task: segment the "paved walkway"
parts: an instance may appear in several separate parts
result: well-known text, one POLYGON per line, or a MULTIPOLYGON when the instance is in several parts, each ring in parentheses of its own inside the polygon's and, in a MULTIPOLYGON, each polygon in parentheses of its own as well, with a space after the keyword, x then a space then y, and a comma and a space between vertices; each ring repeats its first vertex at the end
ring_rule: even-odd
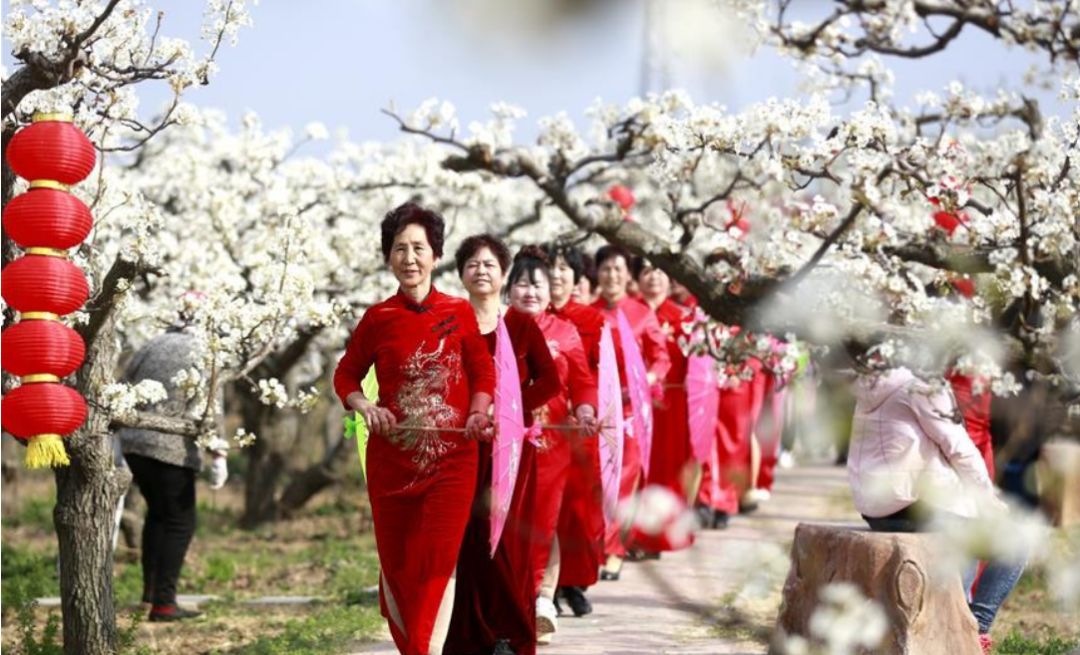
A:
MULTIPOLYGON (((665 554, 661 560, 626 565, 618 582, 600 582, 588 592, 596 611, 586 618, 562 618, 553 645, 540 647, 538 655, 651 655, 665 653, 693 655, 757 655, 767 651, 761 640, 753 640, 746 630, 718 627, 718 609, 731 602, 731 594, 740 590, 749 595, 760 581, 781 581, 786 576, 788 553, 796 524, 804 521, 851 524, 859 520, 851 506, 844 468, 828 466, 805 466, 779 471, 772 499, 753 514, 735 517, 727 530, 701 532, 694 547, 681 552, 665 554)), ((738 608, 749 608, 759 624, 771 625, 774 621, 779 599, 774 587, 757 600, 739 600, 738 608)), ((388 640, 359 651, 366 654, 391 655, 397 652, 388 640)))

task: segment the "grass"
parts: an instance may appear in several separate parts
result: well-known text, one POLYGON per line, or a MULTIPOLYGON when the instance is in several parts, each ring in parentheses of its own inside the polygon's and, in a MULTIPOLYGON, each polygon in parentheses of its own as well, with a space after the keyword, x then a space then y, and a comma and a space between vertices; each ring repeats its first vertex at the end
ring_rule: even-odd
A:
POLYGON ((1041 636, 1032 636, 1023 634, 1018 629, 1012 629, 1005 638, 995 645, 994 651, 995 655, 1069 655, 1076 652, 1075 648, 1080 648, 1080 640, 1067 638, 1054 634, 1049 634, 1041 636))
MULTIPOLYGON (((143 588, 139 551, 120 545, 114 557, 114 587, 121 635, 130 635, 120 652, 136 653, 136 643, 153 653, 339 653, 367 640, 388 637, 377 606, 377 596, 367 591, 378 582, 378 563, 366 500, 358 484, 346 484, 337 492, 318 497, 295 519, 276 522, 251 532, 238 528, 243 490, 240 484, 212 493, 200 481, 197 532, 186 558, 179 593, 216 595, 221 601, 200 607, 205 617, 180 624, 150 624, 129 618, 137 609, 143 588), (296 607, 251 607, 240 601, 268 595, 314 596, 324 599, 321 603, 296 607)), ((26 478, 31 484, 10 496, 5 488, 2 550, 3 652, 41 655, 57 654, 59 610, 31 606, 31 599, 59 595, 56 561, 56 539, 52 523, 53 492, 51 479, 26 478)))
POLYGON ((311 614, 302 618, 287 621, 277 635, 260 637, 253 642, 228 650, 213 651, 235 655, 320 655, 327 653, 343 652, 350 647, 369 640, 371 635, 377 633, 382 627, 382 618, 375 606, 331 606, 317 609, 311 614))

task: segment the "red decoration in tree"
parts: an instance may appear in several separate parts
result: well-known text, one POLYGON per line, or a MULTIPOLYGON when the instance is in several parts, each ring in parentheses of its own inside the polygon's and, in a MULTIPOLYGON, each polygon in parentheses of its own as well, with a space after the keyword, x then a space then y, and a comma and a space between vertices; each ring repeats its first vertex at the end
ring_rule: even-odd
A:
POLYGON ((94 146, 82 131, 72 124, 70 116, 55 114, 35 115, 33 123, 17 132, 10 142, 7 151, 8 163, 16 174, 28 180, 54 180, 66 185, 76 184, 86 178, 93 169, 96 158, 94 146))
POLYGON ((631 189, 623 185, 613 185, 608 192, 608 196, 620 206, 624 212, 628 212, 636 203, 635 197, 631 189))
POLYGON ((950 280, 950 283, 958 293, 966 298, 972 298, 974 295, 976 290, 974 281, 966 277, 961 278, 954 278, 950 280))
POLYGON ((44 434, 63 435, 74 431, 80 427, 87 417, 87 405, 81 395, 72 388, 56 383, 31 383, 17 388, 5 395, 2 401, 2 427, 21 440, 44 434))
POLYGON ((15 260, 3 269, 3 274, 0 280, 0 292, 7 304, 19 312, 47 312, 62 315, 74 312, 85 303, 89 295, 88 284, 81 270, 65 258, 30 254, 15 260))
POLYGON ((33 246, 67 250, 80 244, 90 232, 92 225, 92 218, 89 208, 80 200, 70 193, 52 188, 38 188, 17 196, 10 201, 3 214, 3 226, 9 237, 21 247, 28 248, 33 246))
POLYGON ((725 231, 736 228, 740 231, 739 239, 743 238, 749 233, 751 226, 749 220, 745 218, 745 203, 738 207, 730 198, 727 202, 727 208, 731 215, 730 219, 725 225, 725 231))
POLYGON ((3 331, 3 348, 0 358, 3 369, 18 377, 39 374, 48 374, 63 378, 77 370, 85 359, 85 344, 76 331, 56 321, 46 320, 24 320, 3 331))
POLYGON ((959 226, 968 222, 968 217, 962 212, 957 212, 939 211, 934 213, 933 218, 937 226, 943 230, 951 237, 959 226))

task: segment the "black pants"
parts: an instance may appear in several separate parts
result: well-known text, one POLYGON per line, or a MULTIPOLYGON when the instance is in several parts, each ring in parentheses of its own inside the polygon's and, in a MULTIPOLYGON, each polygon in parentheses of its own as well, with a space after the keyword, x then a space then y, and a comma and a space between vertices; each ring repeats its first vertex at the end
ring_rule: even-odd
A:
POLYGON ((176 603, 176 588, 185 555, 194 533, 196 522, 195 483, 196 471, 129 453, 125 457, 148 507, 142 535, 142 563, 144 587, 143 600, 158 605, 171 605, 176 603))

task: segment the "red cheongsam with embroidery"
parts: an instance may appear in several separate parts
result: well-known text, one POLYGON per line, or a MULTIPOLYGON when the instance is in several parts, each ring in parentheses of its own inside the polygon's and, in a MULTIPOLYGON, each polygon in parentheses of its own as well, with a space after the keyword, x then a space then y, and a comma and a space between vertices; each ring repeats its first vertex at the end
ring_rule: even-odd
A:
MULTIPOLYGON (((603 557, 604 524, 602 490, 599 463, 599 440, 593 436, 584 438, 571 432, 569 442, 571 452, 570 465, 557 527, 560 555, 559 586, 587 587, 596 583, 603 557)), ((569 300, 562 308, 549 307, 549 313, 573 324, 581 340, 592 377, 596 379, 598 373, 600 336, 605 323, 604 317, 596 308, 569 300)))
POLYGON ((379 405, 393 411, 401 430, 388 435, 372 435, 368 444, 368 487, 381 570, 381 607, 399 651, 406 655, 426 655, 441 600, 457 564, 458 554, 474 496, 477 468, 477 444, 458 432, 409 431, 409 427, 464 428, 473 392, 494 393, 495 370, 469 303, 432 290, 419 305, 401 292, 367 310, 354 331, 333 378, 336 392, 343 403, 350 394, 361 390, 361 382, 371 365, 375 365, 380 391, 379 405), (392 613, 388 593, 397 611, 392 613))
MULTIPOLYGON (((523 449, 513 497, 500 542, 493 557, 489 555, 491 466, 492 450, 490 443, 481 443, 479 453, 479 467, 473 466, 477 495, 461 547, 453 613, 444 655, 463 655, 491 652, 499 639, 507 639, 517 655, 534 655, 536 646, 535 595, 533 584, 533 552, 536 546, 534 508, 537 494, 536 451, 527 441, 523 449)), ((533 410, 540 408, 559 392, 558 372, 543 334, 533 318, 510 308, 503 316, 516 358, 522 387, 522 399, 526 424, 530 425, 533 410)), ((489 361, 495 356, 495 336, 494 332, 484 335, 489 361)))
MULTIPOLYGON (((581 339, 574 325, 545 312, 536 318, 557 367, 561 392, 535 413, 536 420, 548 425, 568 425, 572 409, 580 405, 588 404, 595 408, 597 404, 597 384, 589 366, 581 339)), ((537 496, 534 508, 537 529, 534 556, 535 586, 538 591, 548 561, 564 499, 571 462, 571 442, 598 438, 572 431, 544 430, 540 436, 540 442, 537 448, 537 496)))
POLYGON ((762 409, 767 382, 767 375, 758 359, 752 359, 746 364, 755 372, 750 380, 732 383, 720 389, 719 400, 716 447, 720 471, 720 482, 714 486, 709 466, 704 468, 698 499, 700 503, 717 510, 731 514, 737 513, 740 495, 749 488, 751 481, 751 440, 762 409))
MULTIPOLYGON (((592 305, 600 310, 612 332, 621 380, 623 384, 624 411, 628 417, 632 409, 626 393, 626 374, 618 328, 616 311, 621 310, 627 318, 641 351, 648 373, 657 381, 664 380, 671 366, 665 338, 655 314, 648 305, 637 299, 628 296, 613 305, 601 298, 592 305)), ((620 502, 633 495, 641 483, 642 463, 637 440, 628 437, 624 441, 623 462, 619 494, 620 502)), ((618 522, 613 522, 606 528, 605 551, 607 555, 625 556, 626 550, 621 534, 621 527, 618 522)))
MULTIPOLYGON (((688 310, 666 298, 657 308, 655 312, 661 327, 671 365, 663 382, 663 395, 656 404, 650 468, 647 484, 665 487, 679 500, 680 506, 685 506, 688 484, 694 480, 696 469, 689 437, 689 425, 686 388, 687 358, 678 344, 679 337, 685 334, 682 326, 689 318, 688 310)), ((678 541, 673 541, 663 532, 651 535, 635 530, 630 537, 633 547, 652 552, 676 550, 692 545, 692 537, 680 534, 678 541)))

